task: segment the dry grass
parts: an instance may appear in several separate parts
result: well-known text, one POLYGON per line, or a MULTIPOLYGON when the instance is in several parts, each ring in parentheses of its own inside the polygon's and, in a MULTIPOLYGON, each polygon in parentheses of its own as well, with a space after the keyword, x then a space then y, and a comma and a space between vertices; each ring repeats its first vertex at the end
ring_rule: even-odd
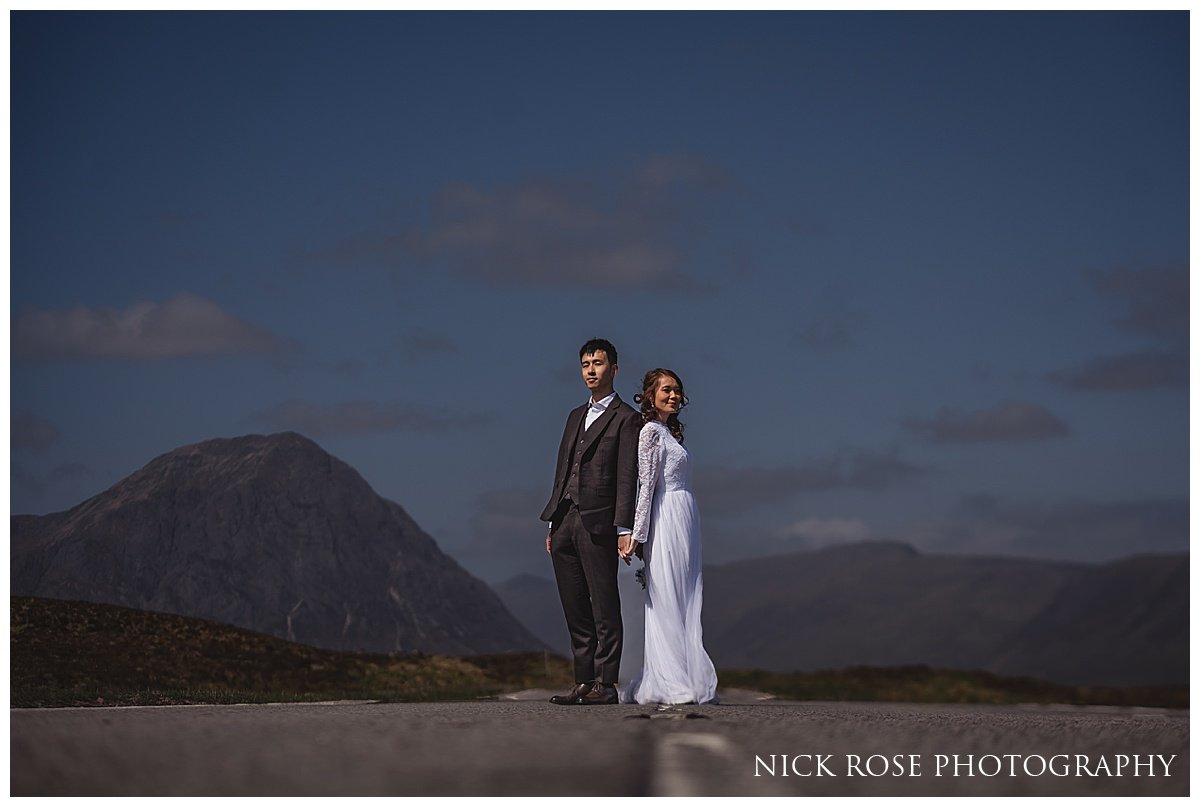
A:
POLYGON ((1008 704, 1023 703, 1048 703, 1189 708, 1189 690, 1185 687, 1087 687, 1062 685, 1026 677, 1004 677, 984 671, 936 669, 918 665, 892 668, 860 667, 810 672, 772 672, 760 670, 723 670, 720 677, 722 685, 769 692, 780 697, 799 700, 840 701, 848 700, 904 702, 1008 704))
MULTIPOLYGON (((209 621, 92 603, 24 597, 11 598, 11 706, 20 707, 277 702, 335 700, 424 701, 488 698, 505 691, 535 688, 564 689, 572 683, 571 663, 561 657, 530 653, 454 658, 418 654, 392 655, 350 653, 322 650, 209 621)), ((720 686, 757 690, 796 700, 982 703, 1060 703, 1188 708, 1188 688, 1096 688, 1063 686, 1027 678, 1007 678, 980 671, 941 670, 915 666, 784 673, 758 670, 721 670, 720 686)))
POLYGON ((138 705, 201 703, 307 701, 343 699, 394 701, 460 700, 492 696, 507 689, 534 686, 568 686, 571 676, 566 660, 532 653, 462 659, 418 654, 395 655, 345 653, 318 649, 209 621, 92 603, 13 596, 11 600, 11 706, 138 705))

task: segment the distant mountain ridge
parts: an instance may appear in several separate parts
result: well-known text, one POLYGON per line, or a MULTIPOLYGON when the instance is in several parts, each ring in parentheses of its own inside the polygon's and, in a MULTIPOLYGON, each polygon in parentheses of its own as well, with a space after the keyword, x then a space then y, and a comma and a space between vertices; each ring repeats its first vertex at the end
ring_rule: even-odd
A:
MULTIPOLYGON (((1062 683, 1092 685, 1186 685, 1189 671, 1189 564, 1187 555, 1141 555, 1098 565, 1003 557, 924 555, 906 544, 867 542, 790 555, 752 559, 705 567, 704 640, 717 668, 743 667, 785 671, 916 664, 1031 676, 1062 683)), ((535 610, 536 585, 527 577, 516 587, 509 582, 495 586, 502 598, 515 603, 514 614, 535 610)), ((542 581, 542 612, 557 606, 554 583, 542 581)), ((557 633, 531 626, 545 642, 558 649, 557 633)))
MULTIPOLYGON (((287 433, 210 440, 163 454, 113 487, 60 514, 11 516, 11 594, 89 601, 204 618, 327 649, 471 655, 548 647, 568 656, 561 608, 553 581, 529 575, 490 588, 443 553, 398 504, 379 497, 358 473, 300 434, 287 433)), ((904 544, 875 542, 705 567, 705 643, 717 666, 799 670, 916 664, 1033 676, 1070 685, 1186 685, 1189 668, 1189 567, 1187 555, 1140 555, 1098 565, 996 557, 925 555, 904 544)), ((640 661, 639 590, 626 569, 621 588, 628 636, 623 674, 626 678, 640 661)))
POLYGON ((377 495, 356 471, 301 434, 287 433, 210 440, 167 452, 104 492, 67 511, 47 516, 12 516, 11 594, 105 603, 208 619, 323 648, 377 652, 412 651, 460 655, 539 649, 544 646, 510 614, 492 590, 445 555, 400 506, 377 495))

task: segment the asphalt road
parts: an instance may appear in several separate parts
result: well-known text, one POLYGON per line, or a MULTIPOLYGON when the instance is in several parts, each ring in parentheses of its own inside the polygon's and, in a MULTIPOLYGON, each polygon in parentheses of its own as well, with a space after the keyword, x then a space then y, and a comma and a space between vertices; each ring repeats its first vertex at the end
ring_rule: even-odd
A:
POLYGON ((352 703, 10 710, 11 795, 770 795, 1187 795, 1189 790, 1189 711, 1179 710, 1049 706, 1010 707, 761 701, 732 692, 723 705, 658 708, 649 706, 555 707, 537 692, 519 694, 515 700, 412 704, 352 703))

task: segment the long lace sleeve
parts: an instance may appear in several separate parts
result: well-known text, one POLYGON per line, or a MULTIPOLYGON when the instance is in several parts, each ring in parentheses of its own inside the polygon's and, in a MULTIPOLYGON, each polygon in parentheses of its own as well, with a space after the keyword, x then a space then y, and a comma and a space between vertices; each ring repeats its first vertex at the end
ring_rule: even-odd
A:
POLYGON ((647 539, 655 484, 662 459, 662 437, 660 429, 654 423, 647 423, 641 430, 638 443, 638 489, 635 510, 635 518, 632 535, 634 542, 645 543, 647 539))

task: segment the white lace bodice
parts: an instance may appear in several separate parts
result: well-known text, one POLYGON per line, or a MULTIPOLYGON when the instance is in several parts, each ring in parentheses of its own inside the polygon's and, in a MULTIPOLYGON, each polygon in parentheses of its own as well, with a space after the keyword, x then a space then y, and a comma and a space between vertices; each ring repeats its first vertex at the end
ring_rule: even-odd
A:
POLYGON ((639 435, 638 456, 638 474, 639 484, 635 512, 635 523, 633 529, 633 540, 644 543, 647 539, 653 506, 664 494, 682 491, 691 493, 691 474, 689 453, 675 438, 663 423, 652 421, 643 426, 639 435))

